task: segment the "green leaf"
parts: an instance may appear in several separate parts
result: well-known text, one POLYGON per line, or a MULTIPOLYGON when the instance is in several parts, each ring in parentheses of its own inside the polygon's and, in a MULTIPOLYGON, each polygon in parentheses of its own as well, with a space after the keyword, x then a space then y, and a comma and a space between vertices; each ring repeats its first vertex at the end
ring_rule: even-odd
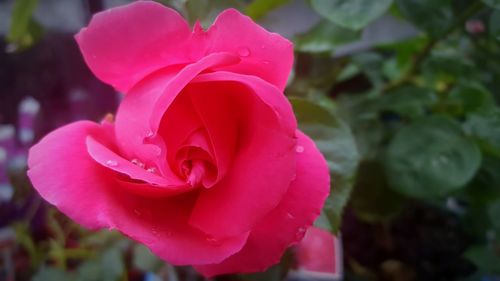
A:
POLYGON ((396 52, 397 63, 402 67, 406 66, 411 62, 412 58, 415 54, 423 49, 429 41, 429 38, 426 36, 418 36, 400 41, 385 43, 383 43, 377 47, 383 51, 392 51, 396 52))
POLYGON ((480 145, 482 149, 499 157, 500 157, 500 108, 495 108, 493 109, 474 113, 467 116, 467 120, 464 126, 465 131, 470 135, 476 139, 480 145))
POLYGON ((102 279, 102 269, 101 265, 98 261, 94 260, 87 260, 80 265, 77 270, 77 281, 101 281, 102 279))
POLYGON ((357 54, 352 57, 353 62, 361 68, 361 69, 366 75, 375 88, 378 88, 382 86, 384 82, 384 79, 382 74, 383 64, 385 59, 381 54, 374 52, 362 52, 364 53, 357 54))
POLYGON ((455 87, 452 90, 449 95, 449 99, 457 102, 459 106, 462 113, 470 113, 475 111, 479 111, 486 110, 494 105, 494 100, 490 92, 484 87, 477 83, 474 82, 470 83, 460 83, 455 87))
POLYGON ((334 23, 347 28, 358 30, 362 28, 372 21, 384 14, 392 4, 393 0, 316 0, 312 0, 311 3, 316 12, 334 23))
MULTIPOLYGON (((354 175, 348 177, 333 176, 331 179, 331 184, 332 188, 329 196, 325 202, 323 209, 324 213, 328 219, 331 227, 329 230, 334 233, 338 233, 341 227, 343 211, 349 200, 351 195, 354 182, 354 175)), ((323 226, 328 226, 324 224, 323 226)))
POLYGON ((272 10, 289 2, 291 0, 253 0, 246 8, 246 14, 254 19, 257 19, 262 17, 272 10))
POLYGON ((103 268, 103 280, 107 280, 111 281, 118 280, 118 278, 124 274, 125 269, 123 261, 122 254, 120 250, 116 248, 110 248, 104 252, 101 258, 101 264, 103 268))
POLYGON ((500 11, 495 10, 493 13, 491 13, 489 20, 489 33, 491 37, 497 39, 495 40, 500 40, 500 11))
POLYGON ((13 10, 11 17, 10 28, 7 37, 8 41, 15 41, 23 36, 27 32, 29 24, 32 14, 36 8, 39 0, 15 0, 13 10))
POLYGON ((381 96, 378 101, 380 110, 394 112, 402 116, 408 117, 411 119, 415 119, 424 115, 430 106, 436 102, 436 94, 429 90, 429 89, 412 86, 405 86, 393 90, 381 96))
POLYGON ((382 166, 377 161, 365 161, 360 166, 356 177, 357 179, 350 201, 350 205, 354 211, 357 217, 366 222, 373 223, 390 220, 399 214, 405 203, 404 198, 398 193, 390 189, 382 166))
POLYGON ((34 281, 63 281, 72 280, 71 276, 66 272, 60 269, 52 267, 48 267, 42 266, 35 274, 32 278, 31 280, 34 281))
POLYGON ((484 3, 491 7, 496 9, 500 9, 500 0, 483 0, 484 3))
POLYGON ((489 216, 491 221, 493 225, 496 229, 500 230, 500 200, 497 200, 497 201, 490 205, 488 209, 489 216))
POLYGON ((332 226, 332 231, 337 231, 340 225, 342 213, 344 207, 348 200, 352 187, 354 172, 356 171, 360 156, 357 149, 354 138, 348 126, 329 111, 321 106, 304 99, 295 98, 291 98, 291 102, 298 120, 299 128, 305 133, 312 138, 327 160, 332 176, 332 188, 330 197, 325 204, 324 210, 332 226))
POLYGON ((494 252, 494 250, 489 247, 482 245, 473 246, 466 250, 464 257, 471 261, 478 269, 484 273, 495 274, 500 274, 500 256, 494 252))
POLYGON ((331 223, 327 213, 326 214, 325 210, 322 210, 320 215, 316 220, 314 223, 314 226, 320 228, 325 229, 331 231, 333 231, 334 227, 333 229, 332 223, 331 223))
POLYGON ((488 154, 484 154, 480 168, 471 182, 467 188, 467 196, 469 200, 472 200, 472 203, 482 208, 496 200, 500 200, 500 173, 497 171, 500 171, 500 158, 488 154))
POLYGON ((139 244, 135 244, 133 248, 133 263, 134 267, 144 272, 148 272, 149 271, 154 272, 160 268, 162 264, 162 261, 149 250, 146 246, 139 244))
POLYGON ((454 21, 454 16, 452 12, 450 0, 396 0, 400 13, 407 19, 412 22, 418 27, 428 33, 433 37, 438 37, 443 35, 448 29, 454 21))
POLYGON ((387 150, 386 165, 386 172, 391 187, 397 191, 409 196, 422 199, 440 197, 465 186, 472 178, 480 166, 481 156, 479 149, 474 143, 462 135, 460 125, 449 119, 442 117, 430 117, 421 120, 400 130, 392 140, 387 150))
POLYGON ((244 8, 243 1, 237 0, 190 0, 184 2, 185 10, 188 16, 189 20, 192 24, 196 21, 199 20, 202 26, 206 28, 211 25, 219 13, 228 7, 232 7, 241 11, 244 8))
POLYGON ((325 20, 322 20, 309 31, 300 35, 295 38, 295 49, 304 52, 318 53, 321 52, 332 52, 339 46, 353 41, 359 39, 360 35, 360 32, 354 31, 337 25, 325 20))
POLYGON ((78 276, 77 281, 116 281, 120 279, 124 274, 125 268, 121 251, 117 247, 113 247, 104 251, 98 259, 88 260, 81 264, 78 268, 77 273, 78 276))
POLYGON ((379 100, 379 95, 373 93, 361 94, 351 94, 341 95, 336 99, 337 108, 337 112, 343 119, 347 121, 354 134, 358 150, 363 159, 371 159, 377 157, 377 150, 384 136, 383 125, 380 121, 379 116, 379 111, 380 107, 379 100))
POLYGON ((38 0, 15 0, 13 10, 11 17, 10 27, 6 38, 9 43, 16 45, 15 48, 23 47, 28 46, 32 44, 34 40, 34 36, 29 32, 36 29, 37 25, 32 19, 32 15, 38 4, 38 0))
POLYGON ((403 65, 398 64, 397 59, 395 58, 391 58, 387 60, 383 63, 383 65, 382 70, 385 77, 389 80, 397 80, 401 78, 407 71, 409 64, 403 65))
POLYGON ((350 175, 355 171, 359 160, 359 156, 354 139, 349 127, 341 120, 336 117, 330 112, 323 107, 305 99, 295 98, 290 98, 291 102, 298 121, 299 127, 302 131, 312 138, 327 160, 330 170, 335 175, 350 175))
POLYGON ((466 81, 474 81, 478 80, 477 73, 477 69, 473 63, 461 53, 453 51, 449 51, 445 52, 435 52, 424 61, 422 69, 425 80, 432 85, 438 82, 452 83, 458 80, 463 82, 466 81))

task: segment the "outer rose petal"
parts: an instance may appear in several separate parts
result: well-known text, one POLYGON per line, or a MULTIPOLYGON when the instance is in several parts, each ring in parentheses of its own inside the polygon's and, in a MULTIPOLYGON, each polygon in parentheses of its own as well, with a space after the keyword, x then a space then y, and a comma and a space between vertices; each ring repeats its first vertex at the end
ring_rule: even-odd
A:
POLYGON ((197 25, 192 32, 183 18, 175 11, 152 1, 139 1, 98 13, 92 19, 87 28, 81 29, 76 38, 86 62, 97 77, 121 91, 127 92, 131 87, 149 74, 167 66, 192 63, 212 53, 225 52, 242 57, 242 62, 237 65, 221 68, 228 71, 257 76, 277 86, 280 90, 284 90, 293 62, 293 47, 291 43, 279 35, 267 31, 234 9, 229 9, 221 13, 207 32, 197 25))
POLYGON ((126 91, 137 82, 153 71, 165 66, 189 62, 186 45, 191 33, 189 26, 183 18, 174 10, 152 1, 138 1, 127 5, 107 10, 94 15, 87 28, 84 28, 75 36, 87 64, 98 78, 121 91, 126 91))
POLYGON ((113 138, 109 124, 101 125, 91 122, 83 121, 70 124, 53 131, 30 149, 28 160, 28 175, 34 186, 43 198, 58 208, 76 222, 93 229, 103 227, 114 228, 146 245, 159 256, 173 264, 192 264, 217 263, 240 250, 246 242, 248 233, 224 239, 215 240, 200 231, 189 226, 187 222, 191 207, 198 193, 190 193, 168 198, 146 198, 127 192, 137 186, 118 180, 115 173, 92 159, 86 148, 86 140, 89 135, 107 146, 112 147, 113 138))
POLYGON ((278 34, 269 32, 254 22, 247 16, 243 15, 235 9, 227 9, 219 15, 212 26, 204 33, 199 29, 195 29, 194 35, 196 39, 204 42, 207 53, 218 52, 227 52, 239 55, 242 59, 241 64, 225 67, 222 70, 257 76, 273 84, 282 91, 285 87, 287 81, 293 64, 293 47, 292 43, 278 34))
POLYGON ((246 244, 241 251, 218 264, 194 266, 197 270, 206 277, 223 274, 234 273, 243 273, 261 271, 278 262, 286 248, 302 239, 306 230, 313 222, 318 215, 329 192, 329 173, 327 163, 311 139, 297 130, 298 144, 301 148, 297 154, 297 175, 280 204, 266 218, 253 228, 246 244))
POLYGON ((167 198, 148 198, 144 200, 133 194, 123 193, 115 195, 121 204, 116 208, 111 220, 110 226, 119 230, 128 236, 148 246, 156 255, 174 265, 184 265, 214 263, 220 262, 229 256, 239 251, 245 245, 249 232, 240 235, 221 239, 216 239, 192 227, 187 224, 190 209, 198 193, 194 192, 167 198))
POLYGON ((106 202, 113 196, 109 187, 111 180, 110 170, 99 165, 88 155, 85 145, 85 138, 90 135, 104 142, 109 143, 112 137, 107 130, 95 123, 87 121, 82 121, 69 124, 54 131, 48 135, 30 149, 28 157, 28 175, 34 186, 43 198, 74 220, 87 227, 92 229, 106 226, 107 222, 106 218, 110 207, 106 202))

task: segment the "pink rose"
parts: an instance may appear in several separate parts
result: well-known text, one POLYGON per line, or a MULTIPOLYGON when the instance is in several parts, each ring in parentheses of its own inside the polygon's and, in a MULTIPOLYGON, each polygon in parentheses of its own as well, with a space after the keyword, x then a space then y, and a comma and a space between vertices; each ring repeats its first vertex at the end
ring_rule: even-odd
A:
POLYGON ((232 9, 222 12, 207 32, 197 23, 193 31, 178 13, 155 2, 141 1, 96 14, 87 28, 82 29, 76 38, 87 64, 97 77, 125 94, 113 122, 108 119, 99 124, 88 121, 76 122, 55 130, 30 149, 28 162, 30 179, 42 197, 78 223, 92 229, 104 228, 115 229, 147 246, 161 258, 175 265, 192 265, 205 276, 228 273, 261 271, 278 262, 285 249, 301 240, 306 230, 318 215, 329 190, 329 175, 326 162, 312 141, 297 129, 296 119, 283 92, 293 61, 293 46, 289 41, 258 26, 247 17, 232 9))

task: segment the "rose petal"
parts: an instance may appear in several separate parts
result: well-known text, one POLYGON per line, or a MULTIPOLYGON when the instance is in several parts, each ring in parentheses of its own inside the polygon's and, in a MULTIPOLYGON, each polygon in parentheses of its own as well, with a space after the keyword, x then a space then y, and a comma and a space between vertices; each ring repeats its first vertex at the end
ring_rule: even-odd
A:
MULTIPOLYGON (((155 165, 161 169, 164 175, 168 175, 172 173, 168 167, 166 160, 165 144, 163 138, 158 133, 164 114, 168 111, 171 104, 183 88, 197 75, 201 72, 214 66, 228 64, 238 62, 238 58, 232 55, 223 53, 217 53, 206 57, 197 62, 181 69, 177 66, 172 66, 157 72, 141 82, 129 92, 119 106, 115 121, 117 141, 123 155, 129 159, 138 158, 147 165, 155 165)), ((184 135, 175 135, 182 139, 188 137, 184 135)), ((182 125, 183 120, 178 120, 182 125)))
POLYGON ((247 240, 248 233, 222 239, 216 239, 192 227, 187 224, 190 208, 198 195, 195 191, 173 197, 145 200, 141 200, 137 197, 126 193, 116 194, 117 199, 121 204, 116 208, 111 221, 111 227, 116 228, 128 236, 148 246, 156 255, 174 265, 189 265, 194 264, 217 263, 240 250, 247 240))
POLYGON ((100 164, 114 171, 127 175, 133 179, 143 181, 150 184, 158 186, 157 188, 160 188, 168 190, 177 191, 176 189, 181 189, 185 186, 185 182, 176 177, 170 178, 170 179, 163 177, 155 172, 155 173, 146 171, 151 168, 158 169, 155 167, 141 167, 120 156, 90 136, 87 137, 86 144, 89 155, 100 164))
POLYGON ((293 47, 292 43, 278 34, 269 32, 254 22, 247 16, 243 15, 235 9, 227 9, 218 15, 214 23, 204 34, 202 30, 195 28, 194 35, 195 41, 199 41, 198 45, 204 44, 207 53, 220 52, 226 52, 239 55, 243 61, 236 65, 226 66, 220 69, 227 71, 253 75, 257 76, 273 84, 281 91, 285 88, 293 63, 293 47))
MULTIPOLYGON (((213 81, 201 83, 194 83, 190 86, 192 90, 188 92, 195 107, 204 120, 207 131, 212 141, 216 158, 220 157, 220 151, 226 152, 227 140, 234 139, 237 134, 238 146, 237 153, 233 155, 233 159, 224 178, 209 190, 201 192, 190 219, 191 224, 212 235, 218 237, 231 236, 248 231, 263 217, 270 211, 276 207, 288 188, 295 174, 295 158, 294 147, 296 142, 294 134, 284 129, 281 123, 282 119, 276 114, 275 109, 262 101, 248 85, 232 81, 213 81)), ((274 95, 278 90, 272 86, 267 91, 261 92, 262 96, 274 95)), ((257 77, 257 82, 266 85, 272 85, 257 77)), ((286 99, 282 96, 277 96, 281 98, 281 103, 289 105, 286 99)), ((259 90, 267 90, 258 86, 251 84, 259 90)), ((294 120, 290 110, 290 118, 294 120)))
POLYGON ((120 91, 126 92, 136 83, 152 72, 165 66, 189 62, 186 46, 191 35, 190 27, 182 17, 174 10, 152 1, 138 1, 130 4, 114 8, 95 14, 87 27, 82 29, 75 37, 86 62, 95 75, 103 81, 113 86, 120 91))
POLYGON ((297 153, 297 175, 280 204, 263 220, 253 228, 246 244, 242 250, 219 264, 194 266, 197 270, 206 277, 230 273, 242 273, 262 271, 274 264, 278 263, 286 248, 296 243, 302 239, 306 230, 320 213, 323 204, 329 192, 329 176, 328 167, 325 160, 311 139, 297 131, 299 149, 297 153))
POLYGON ((30 149, 28 157, 28 175, 35 188, 45 200, 54 205, 64 213, 74 220, 89 228, 97 228, 105 226, 109 207, 106 203, 112 195, 109 187, 112 180, 111 170, 103 167, 90 158, 85 147, 85 140, 87 136, 92 136, 109 145, 112 138, 110 132, 94 122, 82 121, 69 124, 50 133, 30 149))
POLYGON ((216 263, 239 251, 246 241, 248 233, 229 238, 216 240, 187 224, 190 209, 198 194, 193 192, 169 198, 144 198, 128 192, 131 188, 128 183, 119 180, 114 176, 115 172, 101 165, 91 158, 86 149, 86 138, 90 136, 114 150, 112 130, 93 122, 83 121, 70 124, 52 132, 31 148, 28 159, 28 175, 34 186, 43 198, 58 208, 72 219, 89 228, 99 228, 104 227, 115 228, 150 247, 153 252, 173 264, 216 263))
POLYGON ((297 122, 290 103, 284 96, 280 90, 276 88, 271 84, 265 82, 257 77, 250 75, 245 75, 224 71, 215 72, 200 74, 191 82, 194 83, 224 81, 231 81, 240 83, 251 89, 254 95, 260 99, 270 107, 273 108, 280 121, 279 127, 283 128, 284 131, 290 134, 294 134, 297 127, 297 122))
POLYGON ((223 11, 217 18, 214 23, 206 32, 198 25, 192 32, 184 19, 174 10, 152 1, 139 1, 95 14, 87 28, 84 28, 75 36, 86 62, 97 77, 121 91, 126 92, 139 81, 155 71, 167 66, 192 63, 212 53, 225 52, 240 56, 242 60, 240 64, 222 68, 228 71, 256 75, 284 90, 293 62, 293 44, 278 34, 269 32, 236 10, 230 9, 223 11))

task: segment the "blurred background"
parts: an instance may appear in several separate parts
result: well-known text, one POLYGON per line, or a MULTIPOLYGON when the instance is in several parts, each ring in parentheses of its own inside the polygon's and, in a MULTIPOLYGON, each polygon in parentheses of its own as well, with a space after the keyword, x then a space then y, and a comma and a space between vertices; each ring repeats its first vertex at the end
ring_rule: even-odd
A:
MULTIPOLYGON (((192 23, 197 19, 207 28, 219 12, 229 7, 237 8, 271 31, 280 33, 295 44, 295 64, 286 91, 296 113, 301 129, 313 138, 327 159, 332 176, 331 194, 314 231, 307 232, 306 241, 286 254, 281 263, 261 274, 224 276, 215 280, 389 280, 400 281, 423 280, 500 280, 500 86, 500 0, 163 0, 158 2, 176 9, 192 23)), ((37 195, 26 176, 26 155, 30 146, 51 130, 75 120, 99 120, 116 110, 121 95, 94 77, 83 61, 73 36, 96 12, 129 2, 125 0, 0 0, 0 280, 146 280, 203 280, 189 267, 175 268, 159 260, 144 247, 110 231, 90 232, 73 223, 37 195)))

